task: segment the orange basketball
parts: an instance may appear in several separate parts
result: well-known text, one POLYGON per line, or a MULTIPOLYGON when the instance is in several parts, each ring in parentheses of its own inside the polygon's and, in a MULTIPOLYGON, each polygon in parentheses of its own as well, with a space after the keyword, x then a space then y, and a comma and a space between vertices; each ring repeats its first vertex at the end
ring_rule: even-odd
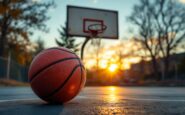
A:
POLYGON ((55 103, 64 103, 70 100, 76 96, 84 86, 86 79, 86 74, 85 69, 81 61, 77 55, 69 50, 65 48, 51 48, 43 51, 36 56, 33 60, 30 66, 28 75, 31 86, 34 92, 42 99, 48 102, 55 103))

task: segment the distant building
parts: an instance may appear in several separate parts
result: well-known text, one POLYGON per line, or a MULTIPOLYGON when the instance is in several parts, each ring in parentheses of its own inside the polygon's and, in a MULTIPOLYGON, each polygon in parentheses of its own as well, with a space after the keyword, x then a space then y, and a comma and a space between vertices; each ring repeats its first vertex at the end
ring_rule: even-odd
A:
MULTIPOLYGON (((153 72, 152 66, 152 62, 151 61, 147 61, 141 60, 143 61, 138 62, 140 63, 132 64, 130 69, 126 71, 125 71, 124 75, 126 79, 127 79, 134 80, 132 79, 137 80, 141 79, 145 76, 148 76, 152 74, 153 72)), ((171 71, 177 71, 179 69, 177 68, 178 66, 176 65, 180 64, 185 57, 185 52, 183 53, 175 54, 170 57, 170 61, 169 68, 171 71)), ((162 73, 163 69, 162 59, 158 59, 157 62, 158 60, 158 68, 162 73)), ((178 76, 176 75, 175 74, 177 74, 177 72, 176 72, 174 72, 174 74, 174 76, 178 76)))

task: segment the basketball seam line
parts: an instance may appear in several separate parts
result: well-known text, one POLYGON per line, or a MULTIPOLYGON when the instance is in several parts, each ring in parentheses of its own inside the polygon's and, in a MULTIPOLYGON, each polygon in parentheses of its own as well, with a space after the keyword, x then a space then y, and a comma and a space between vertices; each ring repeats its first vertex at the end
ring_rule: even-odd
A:
POLYGON ((57 50, 64 51, 65 52, 74 54, 78 59, 79 63, 81 63, 80 60, 76 54, 76 53, 62 49, 56 47, 54 48, 50 48, 46 50, 50 50, 55 49, 57 50))
MULTIPOLYGON (((79 59, 77 54, 76 56, 76 53, 62 49, 56 47, 54 48, 50 48, 46 50, 50 50, 54 49, 66 52, 74 54, 78 59, 77 59, 81 65, 80 58, 79 59)), ((86 68, 82 65, 84 69, 86 68)))
POLYGON ((65 52, 74 54, 77 58, 78 56, 77 57, 76 53, 62 49, 55 47, 57 48, 50 48, 46 50, 50 50, 55 49, 57 50, 64 51, 65 52))
POLYGON ((58 48, 50 48, 46 50, 50 50, 54 49, 66 52, 74 54, 76 57, 77 55, 73 52, 62 49, 58 48))
POLYGON ((65 52, 74 54, 78 59, 77 59, 81 65, 81 63, 80 60, 76 54, 77 53, 75 53, 71 51, 69 51, 55 47, 54 48, 50 48, 45 50, 50 50, 55 49, 60 51, 64 51, 65 52))
POLYGON ((72 57, 71 58, 67 58, 58 60, 49 64, 41 69, 33 75, 33 77, 28 81, 32 82, 36 77, 36 76, 44 70, 51 66, 56 64, 60 62, 62 62, 68 60, 72 60, 77 59, 78 61, 79 58, 74 57, 76 58, 72 57))
POLYGON ((75 71, 78 67, 82 67, 82 68, 84 67, 80 64, 76 65, 72 71, 64 82, 56 89, 46 96, 40 96, 45 99, 46 99, 52 96, 57 93, 59 92, 57 91, 60 91, 62 89, 72 76, 75 71))
MULTIPOLYGON (((81 88, 82 77, 84 76, 82 75, 82 68, 84 68, 85 71, 85 67, 82 65, 82 68, 80 69, 81 71, 80 71, 80 85, 79 88, 81 88)), ((58 48, 53 48, 53 49, 56 49, 61 51, 65 51, 74 54, 76 57, 79 57, 75 53, 58 48)), ((77 60, 78 60, 79 64, 83 64, 80 62, 80 59, 78 58, 77 60)), ((49 48, 52 49, 52 48, 49 48)), ((80 89, 79 90, 80 90, 80 89)))

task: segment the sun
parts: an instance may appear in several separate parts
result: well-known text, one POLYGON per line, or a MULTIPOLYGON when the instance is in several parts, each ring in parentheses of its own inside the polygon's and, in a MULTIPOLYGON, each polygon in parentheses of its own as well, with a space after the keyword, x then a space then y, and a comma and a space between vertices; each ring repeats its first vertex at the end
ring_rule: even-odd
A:
POLYGON ((117 70, 118 66, 117 64, 111 64, 108 69, 110 72, 115 72, 117 70))
POLYGON ((113 86, 110 86, 109 89, 112 93, 113 92, 117 89, 113 86))

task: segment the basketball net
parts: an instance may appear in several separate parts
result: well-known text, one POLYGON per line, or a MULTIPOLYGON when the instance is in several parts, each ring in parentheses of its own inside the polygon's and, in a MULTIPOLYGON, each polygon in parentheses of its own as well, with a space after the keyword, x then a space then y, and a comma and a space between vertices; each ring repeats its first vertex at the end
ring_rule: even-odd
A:
POLYGON ((93 38, 91 38, 91 44, 94 45, 98 45, 98 47, 101 43, 101 39, 93 38))
POLYGON ((97 46, 96 45, 100 46, 101 42, 101 39, 97 37, 98 33, 96 30, 92 30, 94 31, 90 31, 91 35, 91 45, 97 46))
POLYGON ((101 40, 98 36, 98 34, 105 32, 103 31, 106 30, 107 26, 106 25, 98 24, 91 24, 93 25, 89 25, 88 28, 89 31, 91 35, 91 44, 96 46, 100 46, 101 42, 101 40))

